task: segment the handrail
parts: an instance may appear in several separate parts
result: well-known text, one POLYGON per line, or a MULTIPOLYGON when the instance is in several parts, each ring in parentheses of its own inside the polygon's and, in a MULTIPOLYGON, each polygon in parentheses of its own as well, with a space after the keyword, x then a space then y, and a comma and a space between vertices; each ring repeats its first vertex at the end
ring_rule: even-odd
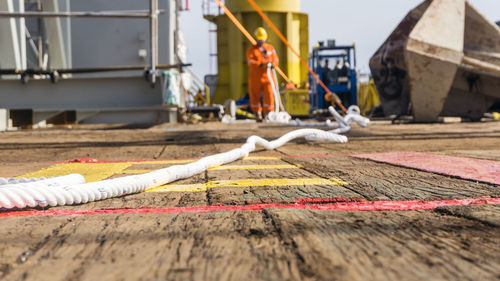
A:
POLYGON ((206 104, 209 105, 211 104, 211 98, 210 87, 200 78, 188 67, 184 68, 192 75, 194 79, 202 85, 204 89, 205 95, 206 104))

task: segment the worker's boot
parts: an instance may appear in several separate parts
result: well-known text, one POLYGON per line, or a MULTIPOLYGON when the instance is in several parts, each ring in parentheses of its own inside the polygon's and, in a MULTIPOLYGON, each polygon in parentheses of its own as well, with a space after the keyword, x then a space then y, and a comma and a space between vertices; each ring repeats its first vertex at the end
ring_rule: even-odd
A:
POLYGON ((257 120, 256 118, 257 122, 262 122, 263 121, 263 117, 262 112, 257 112, 256 116, 257 114, 257 120))

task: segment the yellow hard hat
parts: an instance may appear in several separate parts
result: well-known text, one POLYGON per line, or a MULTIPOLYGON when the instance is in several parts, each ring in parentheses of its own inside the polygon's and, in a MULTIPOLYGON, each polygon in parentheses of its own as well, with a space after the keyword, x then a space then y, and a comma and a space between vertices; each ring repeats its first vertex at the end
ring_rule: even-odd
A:
POLYGON ((256 40, 261 41, 266 41, 268 39, 268 35, 266 31, 263 27, 260 27, 255 30, 254 35, 256 39, 256 40))

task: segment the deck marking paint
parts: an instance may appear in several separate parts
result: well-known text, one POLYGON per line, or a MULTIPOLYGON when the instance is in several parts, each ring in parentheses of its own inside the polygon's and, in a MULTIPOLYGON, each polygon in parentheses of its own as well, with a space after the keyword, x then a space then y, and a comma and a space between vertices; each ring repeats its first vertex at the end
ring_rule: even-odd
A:
POLYGON ((378 162, 386 163, 399 166, 416 169, 443 175, 458 177, 464 179, 471 180, 500 185, 500 161, 494 161, 470 158, 448 156, 422 153, 408 152, 395 152, 393 153, 384 153, 366 154, 352 155, 356 158, 367 159, 378 162))
POLYGON ((282 158, 280 157, 264 156, 247 156, 249 157, 245 157, 241 160, 247 161, 264 160, 279 160, 282 158))
POLYGON ((277 169, 297 169, 302 167, 299 165, 283 164, 279 164, 277 165, 224 165, 211 168, 208 169, 211 170, 259 170, 264 169, 268 170, 277 169))
MULTIPOLYGON (((207 169, 210 171, 221 170, 264 170, 287 169, 298 169, 302 167, 299 165, 282 164, 284 165, 227 165, 219 166, 207 169)), ((129 174, 140 174, 152 172, 155 170, 153 169, 126 169, 128 170, 124 170, 120 173, 129 174)))
MULTIPOLYGON (((17 178, 24 177, 28 178, 33 177, 40 177, 61 176, 69 174, 76 173, 83 175, 87 182, 92 182, 106 179, 115 175, 124 174, 141 174, 154 171, 156 169, 127 169, 134 165, 147 164, 181 164, 192 163, 194 160, 167 160, 163 161, 124 162, 83 162, 61 163, 33 172, 28 173, 20 176, 17 178)), ((208 170, 249 170, 294 169, 302 168, 300 165, 282 164, 276 164, 274 165, 224 165, 211 168, 208 170)), ((275 159, 267 158, 269 160, 273 160, 275 159)))
POLYGON ((152 169, 126 169, 128 170, 124 170, 120 173, 125 174, 142 174, 151 172, 155 171, 152 169))
POLYGON ((291 158, 312 158, 310 159, 318 158, 322 158, 341 157, 347 157, 351 155, 349 154, 320 154, 318 155, 291 155, 281 157, 286 159, 291 158))
POLYGON ((92 182, 106 179, 114 175, 119 174, 124 170, 128 168, 133 164, 130 163, 67 163, 63 164, 57 164, 40 170, 35 172, 25 174, 19 177, 27 177, 25 178, 35 177, 39 178, 40 177, 61 176, 76 173, 80 174, 84 176, 87 182, 92 182))
POLYGON ((212 188, 221 187, 249 187, 266 186, 270 187, 293 186, 306 186, 319 185, 334 186, 347 185, 348 183, 339 179, 307 178, 300 178, 298 179, 256 179, 234 180, 228 180, 214 181, 206 183, 181 185, 166 185, 148 190, 145 192, 184 192, 205 191, 212 188))
MULTIPOLYGON (((179 164, 190 163, 198 160, 202 158, 187 158, 183 159, 181 158, 177 159, 151 160, 100 160, 92 158, 81 158, 72 160, 59 162, 46 162, 49 163, 87 163, 123 163, 146 164, 179 164)), ((284 158, 320 158, 339 157, 350 156, 350 154, 324 154, 310 155, 304 154, 306 155, 284 155, 280 157, 278 156, 250 156, 240 159, 244 161, 270 160, 280 160, 284 158)))
POLYGON ((155 161, 157 160, 149 161, 141 161, 133 162, 135 161, 129 162, 127 162, 136 165, 156 164, 160 165, 161 164, 170 164, 174 165, 181 164, 187 164, 195 162, 197 160, 189 159, 184 160, 178 159, 180 160, 161 160, 155 161))
MULTIPOLYGON (((196 161, 201 158, 174 159, 154 160, 100 160, 93 158, 79 158, 71 160, 63 161, 57 161, 35 162, 27 162, 24 164, 48 164, 46 165, 55 164, 78 163, 98 163, 102 164, 111 163, 120 163, 145 164, 182 164, 191 163, 196 161)), ((282 157, 266 156, 250 156, 239 160, 247 161, 270 160, 279 160, 293 158, 323 158, 340 157, 344 157, 351 156, 351 154, 322 154, 318 155, 283 155, 282 157)))
MULTIPOLYGON (((92 158, 81 158, 62 162, 56 162, 60 164, 65 163, 123 163, 144 164, 185 164, 194 162, 202 158, 175 159, 155 160, 100 160, 92 158)), ((280 160, 282 157, 260 156, 249 156, 241 159, 239 159, 245 161, 268 160, 280 160)))
POLYGON ((43 211, 33 209, 14 211, 0 211, 0 218, 28 217, 67 216, 102 215, 109 214, 173 214, 196 213, 205 213, 225 211, 261 211, 272 208, 281 209, 311 210, 326 211, 402 211, 425 210, 432 210, 440 207, 451 206, 485 205, 496 204, 500 204, 500 198, 475 198, 473 199, 447 200, 429 201, 367 201, 343 202, 324 204, 266 204, 244 205, 217 205, 190 207, 156 208, 152 207, 144 208, 128 208, 106 209, 51 209, 43 211))

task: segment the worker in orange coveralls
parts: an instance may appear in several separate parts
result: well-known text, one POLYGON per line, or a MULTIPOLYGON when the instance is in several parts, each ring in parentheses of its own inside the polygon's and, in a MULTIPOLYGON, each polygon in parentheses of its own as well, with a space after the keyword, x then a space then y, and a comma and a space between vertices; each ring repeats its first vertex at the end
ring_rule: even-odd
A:
POLYGON ((273 89, 267 73, 268 64, 272 64, 273 67, 278 65, 279 60, 274 47, 266 42, 268 38, 267 32, 263 27, 258 27, 254 34, 257 44, 248 48, 246 55, 249 67, 249 93, 251 109, 257 114, 257 118, 260 122, 262 119, 262 107, 265 114, 275 110, 275 106, 273 89), (263 93, 263 107, 261 104, 260 99, 263 93))

